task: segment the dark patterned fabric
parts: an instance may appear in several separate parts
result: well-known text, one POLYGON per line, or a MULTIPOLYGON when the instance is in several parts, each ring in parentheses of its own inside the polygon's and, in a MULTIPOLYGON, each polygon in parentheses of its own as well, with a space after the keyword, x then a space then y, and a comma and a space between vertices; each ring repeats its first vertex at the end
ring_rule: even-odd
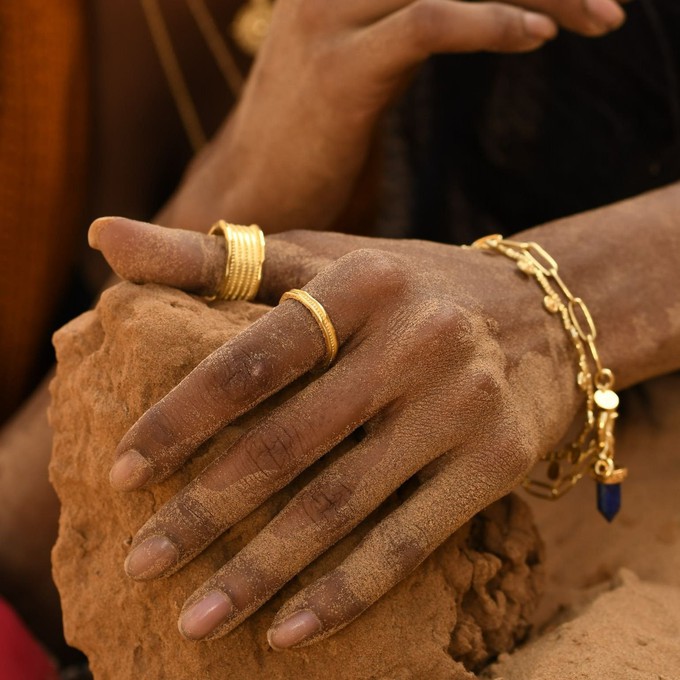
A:
POLYGON ((622 29, 603 39, 587 39, 564 32, 545 49, 526 55, 439 56, 430 62, 391 121, 387 152, 391 172, 386 182, 383 200, 386 207, 384 221, 394 233, 447 242, 467 242, 492 230, 507 233, 618 200, 680 179, 680 3, 675 0, 640 0, 626 7, 630 18, 622 29))

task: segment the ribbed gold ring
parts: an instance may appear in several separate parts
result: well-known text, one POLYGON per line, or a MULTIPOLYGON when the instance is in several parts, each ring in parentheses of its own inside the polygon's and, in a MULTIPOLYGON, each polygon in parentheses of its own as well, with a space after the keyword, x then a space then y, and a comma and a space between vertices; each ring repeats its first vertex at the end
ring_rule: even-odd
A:
POLYGON ((221 282, 214 296, 207 298, 213 300, 217 298, 227 300, 252 300, 256 297, 262 278, 262 268, 265 257, 265 241, 263 231, 256 225, 245 226, 232 224, 220 220, 210 228, 209 235, 214 235, 220 232, 225 239, 226 253, 225 271, 221 282))
POLYGON ((324 360, 323 369, 327 369, 332 363, 337 355, 339 345, 335 328, 329 316, 321 303, 304 290, 297 289, 293 289, 284 293, 280 300, 280 303, 289 299, 295 300, 305 306, 313 316, 319 327, 322 333, 326 347, 326 355, 324 360))

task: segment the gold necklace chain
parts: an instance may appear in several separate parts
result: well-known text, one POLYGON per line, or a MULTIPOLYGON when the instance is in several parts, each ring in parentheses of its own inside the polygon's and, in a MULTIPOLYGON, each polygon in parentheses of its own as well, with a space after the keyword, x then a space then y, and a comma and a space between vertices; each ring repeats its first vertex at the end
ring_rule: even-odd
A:
POLYGON ((235 41, 244 52, 253 56, 257 53, 269 30, 273 9, 273 0, 249 0, 248 4, 237 12, 232 25, 232 34, 235 41))
MULTIPOLYGON (((187 82, 179 63, 166 22, 160 7, 159 0, 140 0, 148 24, 153 43, 183 126, 194 152, 198 152, 207 144, 207 137, 187 82)), ((203 0, 186 0, 189 9, 234 99, 238 100, 243 89, 244 79, 235 59, 203 0)), ((267 32, 271 16, 272 0, 250 0, 250 4, 239 12, 234 22, 234 37, 245 52, 254 55, 267 32)))
POLYGON ((229 50, 226 43, 222 37, 213 18, 203 0, 185 0, 221 72, 235 99, 239 99, 243 86, 244 79, 239 69, 235 59, 229 50))
POLYGON ((207 144, 207 139, 196 108, 192 99, 185 79, 181 69, 164 19, 157 0, 141 0, 141 4, 144 11, 154 45, 185 131, 195 154, 207 144))

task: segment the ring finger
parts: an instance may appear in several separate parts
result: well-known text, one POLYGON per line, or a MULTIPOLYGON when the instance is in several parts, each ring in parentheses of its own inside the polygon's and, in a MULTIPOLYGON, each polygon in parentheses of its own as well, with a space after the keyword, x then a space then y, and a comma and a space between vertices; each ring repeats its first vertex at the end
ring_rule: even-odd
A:
POLYGON ((306 487, 239 553, 189 598, 180 617, 180 630, 188 639, 199 639, 226 634, 257 609, 297 573, 351 530, 404 482, 437 453, 422 449, 422 439, 408 437, 408 427, 401 415, 388 416, 360 443, 321 473, 306 487), (405 456, 406 451, 413 451, 412 456, 405 456))

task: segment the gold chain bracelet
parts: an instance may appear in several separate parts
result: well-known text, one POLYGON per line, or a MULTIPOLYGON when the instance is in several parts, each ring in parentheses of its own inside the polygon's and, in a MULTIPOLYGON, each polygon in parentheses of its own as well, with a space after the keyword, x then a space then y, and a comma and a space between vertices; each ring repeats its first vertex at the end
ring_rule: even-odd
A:
POLYGON ((595 344, 597 330, 589 310, 581 298, 574 296, 560 277, 558 263, 536 242, 518 242, 504 239, 501 235, 494 234, 475 241, 471 247, 479 250, 498 253, 512 259, 523 274, 536 280, 544 294, 543 304, 548 313, 560 316, 563 325, 576 351, 578 360, 577 385, 586 395, 586 421, 577 439, 565 448, 548 453, 542 458, 547 464, 547 481, 527 477, 522 485, 527 491, 542 498, 557 499, 576 484, 585 474, 590 473, 597 482, 597 508, 609 522, 621 507, 621 483, 627 475, 627 468, 616 468, 614 461, 615 449, 614 426, 618 413, 619 398, 614 389, 614 375, 610 369, 603 367, 595 344))

